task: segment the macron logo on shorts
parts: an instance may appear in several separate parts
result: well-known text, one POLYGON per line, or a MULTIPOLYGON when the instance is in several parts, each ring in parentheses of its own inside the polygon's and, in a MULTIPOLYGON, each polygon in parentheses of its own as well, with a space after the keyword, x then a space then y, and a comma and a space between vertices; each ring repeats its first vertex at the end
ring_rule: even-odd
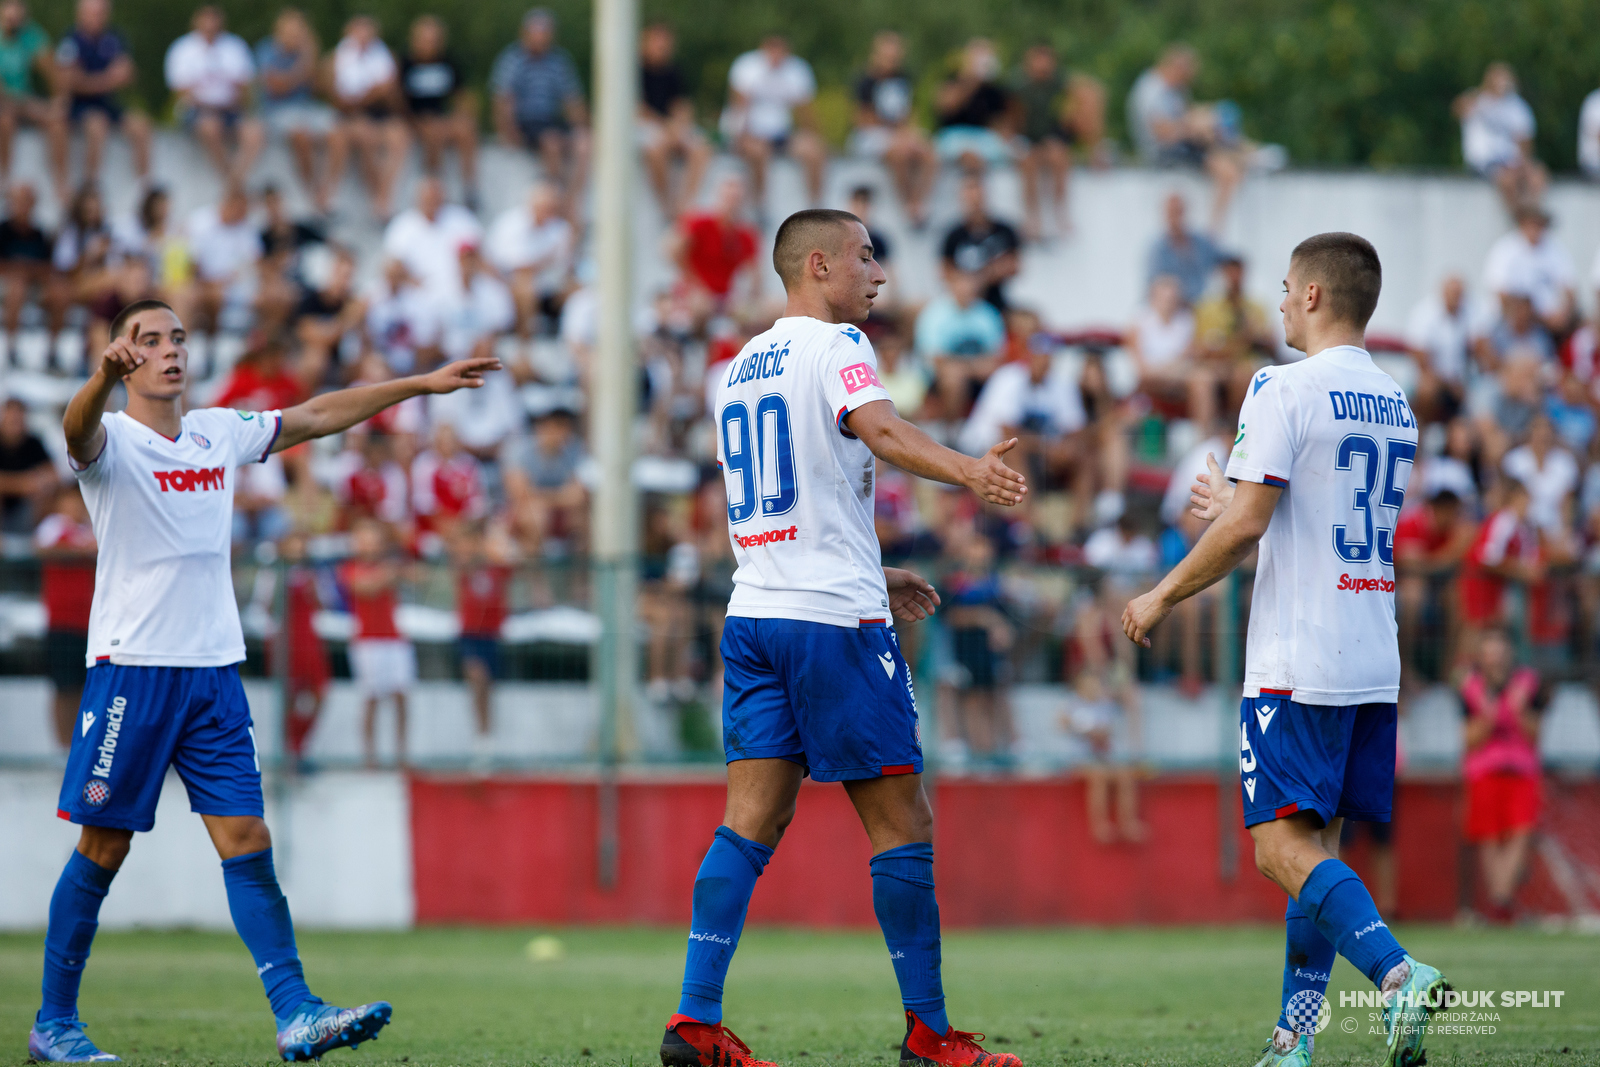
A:
POLYGON ((197 469, 152 472, 162 492, 181 491, 219 490, 224 488, 225 467, 197 469))
POLYGON ((1255 711, 1260 731, 1265 734, 1275 714, 1277 708, 1270 705, 1263 705, 1257 707, 1255 711))
POLYGON ((893 679, 896 669, 892 652, 886 652, 877 657, 888 678, 893 679))
POLYGON ((881 387, 881 383, 873 367, 863 362, 842 369, 839 373, 848 393, 853 394, 863 389, 873 386, 881 387))
POLYGON ((82 716, 81 731, 81 735, 86 737, 96 720, 94 713, 90 711, 85 711, 82 716))

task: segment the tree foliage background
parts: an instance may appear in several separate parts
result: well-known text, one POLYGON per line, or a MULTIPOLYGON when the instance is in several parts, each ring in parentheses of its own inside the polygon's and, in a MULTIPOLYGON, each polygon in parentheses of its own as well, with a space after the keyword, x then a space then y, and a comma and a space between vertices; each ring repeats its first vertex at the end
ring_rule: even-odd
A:
MULTIPOLYGON (((1198 99, 1231 98, 1242 107, 1248 132, 1259 140, 1284 144, 1301 165, 1446 166, 1459 163, 1459 128, 1449 112, 1454 95, 1478 82, 1488 61, 1512 62, 1538 119, 1538 153, 1557 170, 1574 167, 1577 115, 1585 94, 1600 85, 1600 30, 1596 0, 1077 0, 643 0, 642 19, 667 21, 678 30, 681 57, 708 123, 722 104, 728 64, 768 32, 784 32, 817 70, 825 125, 837 134, 848 120, 848 88, 877 29, 896 28, 908 38, 922 108, 963 41, 974 34, 994 37, 1009 62, 1034 40, 1054 43, 1072 68, 1095 75, 1108 86, 1111 129, 1121 135, 1126 90, 1166 43, 1184 39, 1199 48, 1205 62, 1195 91, 1198 99)), ((514 37, 527 0, 304 0, 306 10, 329 46, 346 18, 358 13, 378 15, 391 48, 403 46, 407 23, 424 11, 441 15, 452 29, 452 51, 473 82, 482 85, 497 52, 514 37)), ((140 73, 139 96, 159 114, 168 102, 160 67, 167 44, 187 29, 193 0, 116 0, 114 22, 130 41, 140 73)), ((591 63, 591 5, 585 0, 544 0, 559 18, 561 39, 587 76, 591 63)), ((253 42, 266 34, 279 4, 260 0, 221 0, 233 30, 253 42)), ((68 0, 34 0, 35 16, 58 35, 72 18, 68 0)))

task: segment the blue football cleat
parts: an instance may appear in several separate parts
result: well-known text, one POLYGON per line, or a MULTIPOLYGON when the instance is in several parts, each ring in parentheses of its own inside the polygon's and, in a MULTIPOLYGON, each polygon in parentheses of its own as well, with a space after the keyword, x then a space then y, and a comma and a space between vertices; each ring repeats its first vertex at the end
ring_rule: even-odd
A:
POLYGON ((121 1062, 118 1056, 99 1050, 84 1032, 84 1024, 75 1016, 34 1023, 29 1036, 29 1054, 31 1059, 43 1062, 121 1062))
POLYGON ((1427 1062, 1424 1043, 1427 1024, 1433 1011, 1444 1005, 1444 995, 1451 987, 1440 971, 1428 965, 1420 963, 1408 955, 1404 958, 1410 969, 1407 978, 1393 995, 1385 1011, 1385 1024, 1387 1031, 1387 1052, 1383 1067, 1420 1067, 1427 1062))
POLYGON ((315 1000, 303 1003, 290 1018, 280 1023, 277 1038, 277 1047, 282 1059, 288 1061, 316 1060, 330 1050, 341 1047, 357 1048, 364 1041, 375 1040, 378 1033, 392 1018, 392 1006, 387 1002, 380 1001, 347 1010, 315 1000))

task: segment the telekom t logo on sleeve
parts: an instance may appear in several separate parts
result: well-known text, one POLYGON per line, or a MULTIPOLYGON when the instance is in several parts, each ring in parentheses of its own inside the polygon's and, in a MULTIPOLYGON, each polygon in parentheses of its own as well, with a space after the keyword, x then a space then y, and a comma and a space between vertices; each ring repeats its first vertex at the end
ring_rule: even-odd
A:
POLYGON ((844 368, 839 372, 848 393, 852 394, 870 386, 882 387, 881 383, 874 370, 869 364, 863 362, 844 368))

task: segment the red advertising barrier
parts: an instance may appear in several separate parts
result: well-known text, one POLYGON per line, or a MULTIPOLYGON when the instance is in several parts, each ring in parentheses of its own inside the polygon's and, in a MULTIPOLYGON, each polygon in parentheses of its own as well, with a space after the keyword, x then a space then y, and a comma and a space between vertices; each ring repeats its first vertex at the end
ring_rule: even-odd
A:
MULTIPOLYGON (((1088 833, 1084 782, 1075 778, 1023 781, 940 780, 935 790, 937 875, 942 916, 947 925, 1204 923, 1278 919, 1285 897, 1254 870, 1252 840, 1236 823, 1236 863, 1225 873, 1220 860, 1217 785, 1211 777, 1174 775, 1145 782, 1140 796, 1150 838, 1141 844, 1100 845, 1088 833)), ((599 785, 592 779, 461 779, 418 777, 411 784, 417 922, 518 923, 687 922, 697 866, 723 813, 722 780, 627 781, 619 785, 617 883, 602 891, 598 876, 599 785)), ((752 922, 826 926, 873 926, 868 842, 842 788, 807 782, 796 817, 755 892, 749 915, 752 922)), ((1450 920, 1460 907, 1466 854, 1460 845, 1460 784, 1409 780, 1398 786, 1394 830, 1400 917, 1419 920, 1450 920)), ((1600 784, 1590 781, 1551 787, 1551 819, 1589 828, 1600 826, 1600 784)), ((1564 910, 1563 886, 1537 861, 1522 898, 1553 911, 1564 910)), ((1369 844, 1358 840, 1345 858, 1367 876, 1369 844)))

